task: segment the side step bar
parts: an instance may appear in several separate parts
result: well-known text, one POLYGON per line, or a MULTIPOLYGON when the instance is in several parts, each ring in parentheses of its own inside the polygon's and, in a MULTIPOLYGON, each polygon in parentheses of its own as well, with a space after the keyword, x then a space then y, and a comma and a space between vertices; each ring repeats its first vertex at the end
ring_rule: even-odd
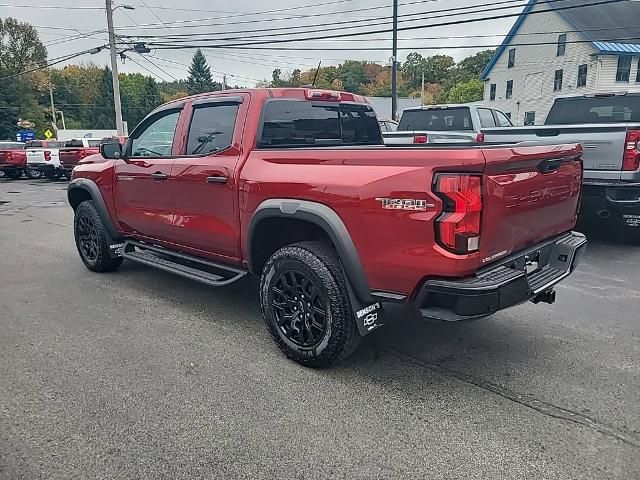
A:
POLYGON ((209 285, 218 287, 228 285, 237 281, 249 273, 245 270, 217 263, 201 258, 170 250, 157 246, 132 240, 126 240, 122 252, 124 258, 156 268, 209 285))

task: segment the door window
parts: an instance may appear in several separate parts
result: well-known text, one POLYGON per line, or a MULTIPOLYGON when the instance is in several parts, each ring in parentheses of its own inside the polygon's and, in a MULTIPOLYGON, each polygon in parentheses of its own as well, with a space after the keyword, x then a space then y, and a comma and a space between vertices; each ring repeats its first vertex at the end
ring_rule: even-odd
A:
POLYGON ((503 112, 496 110, 494 110, 497 122, 497 126, 502 127, 506 127, 513 126, 511 121, 510 118, 510 114, 504 114, 503 112))
POLYGON ((496 126, 494 117, 491 110, 483 108, 478 109, 478 114, 480 119, 480 123, 482 128, 488 128, 496 126))
POLYGON ((172 148, 176 127, 180 113, 179 109, 167 112, 163 115, 152 120, 146 125, 143 123, 139 132, 135 131, 132 136, 130 151, 132 157, 168 157, 172 155, 172 148))
POLYGON ((221 151, 231 146, 239 104, 219 103, 221 104, 211 104, 195 108, 192 118, 187 145, 187 155, 206 155, 221 151))

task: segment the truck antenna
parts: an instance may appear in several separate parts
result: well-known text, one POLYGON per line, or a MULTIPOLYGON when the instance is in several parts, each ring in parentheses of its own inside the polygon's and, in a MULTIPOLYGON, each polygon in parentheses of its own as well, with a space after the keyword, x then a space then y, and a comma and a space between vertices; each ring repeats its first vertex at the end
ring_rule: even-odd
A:
POLYGON ((321 67, 321 62, 320 60, 314 76, 312 83, 312 87, 315 87, 315 85, 319 72, 319 71, 321 67))

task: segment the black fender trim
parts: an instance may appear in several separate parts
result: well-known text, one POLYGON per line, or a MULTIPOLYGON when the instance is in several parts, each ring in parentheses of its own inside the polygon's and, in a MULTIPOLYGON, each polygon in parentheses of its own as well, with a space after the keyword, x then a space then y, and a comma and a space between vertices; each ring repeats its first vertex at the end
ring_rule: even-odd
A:
POLYGON ((336 212, 327 206, 316 202, 290 199, 269 199, 261 203, 256 210, 249 228, 247 248, 249 265, 253 273, 253 266, 251 256, 251 248, 255 229, 262 220, 270 217, 293 218, 307 221, 317 225, 325 231, 336 248, 346 276, 353 292, 361 304, 370 304, 375 302, 370 290, 368 282, 357 251, 345 225, 336 212))
POLYGON ((77 189, 81 189, 87 191, 90 195, 103 222, 105 228, 110 237, 110 243, 114 243, 122 241, 122 237, 117 231, 111 220, 105 203, 99 188, 95 182, 89 179, 83 178, 78 178, 71 181, 67 188, 67 197, 70 205, 75 209, 72 200, 72 192, 77 189))

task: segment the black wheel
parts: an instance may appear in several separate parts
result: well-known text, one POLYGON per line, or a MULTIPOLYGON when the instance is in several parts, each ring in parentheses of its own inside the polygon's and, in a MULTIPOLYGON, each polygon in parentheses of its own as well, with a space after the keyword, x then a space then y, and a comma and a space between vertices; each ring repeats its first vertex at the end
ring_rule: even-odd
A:
POLYGON ((4 171, 5 170, 0 170, 0 178, 4 178, 6 175, 4 171))
POLYGON ((26 167, 25 172, 26 176, 30 179, 40 179, 43 175, 41 171, 39 170, 27 168, 26 167))
POLYGON ((7 178, 15 180, 20 178, 22 175, 22 170, 5 170, 5 173, 7 178))
POLYGON ((72 172, 73 171, 65 170, 63 174, 64 176, 67 180, 71 180, 72 172))
POLYGON ((122 264, 123 258, 112 258, 109 253, 109 246, 102 221, 96 209, 93 201, 84 201, 77 208, 75 212, 74 227, 74 233, 76 245, 81 258, 86 267, 91 270, 97 272, 106 272, 115 270, 122 264))
POLYGON ((337 255, 332 247, 321 242, 303 242, 281 248, 270 257, 262 272, 260 289, 263 318, 272 337, 281 350, 290 358, 305 366, 317 368, 325 367, 350 355, 357 347, 361 340, 352 310, 343 273, 337 255))

